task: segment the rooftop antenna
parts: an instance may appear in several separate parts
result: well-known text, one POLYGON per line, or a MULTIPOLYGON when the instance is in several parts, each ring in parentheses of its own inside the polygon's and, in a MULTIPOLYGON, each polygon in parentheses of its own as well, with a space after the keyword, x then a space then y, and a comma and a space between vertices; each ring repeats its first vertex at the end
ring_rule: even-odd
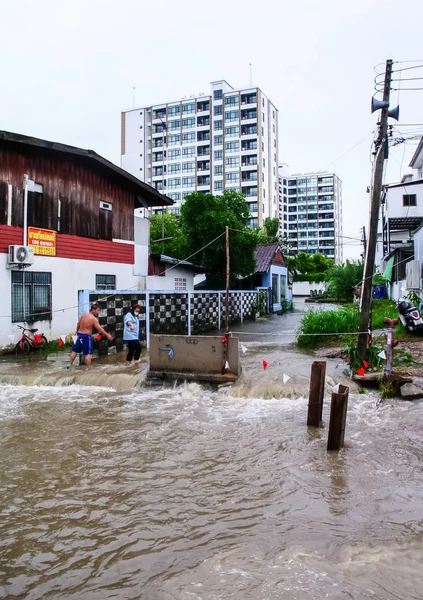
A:
POLYGON ((133 101, 133 108, 135 108, 135 89, 137 88, 133 87, 132 86, 133 93, 132 91, 133 101))
POLYGON ((252 87, 252 63, 249 63, 249 67, 250 81, 250 87, 252 87))

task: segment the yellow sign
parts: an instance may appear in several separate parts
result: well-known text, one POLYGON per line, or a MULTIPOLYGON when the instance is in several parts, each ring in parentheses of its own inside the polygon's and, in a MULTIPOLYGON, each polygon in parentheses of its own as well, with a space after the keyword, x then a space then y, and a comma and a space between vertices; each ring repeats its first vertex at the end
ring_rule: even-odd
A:
POLYGON ((28 227, 28 245, 34 247, 34 254, 49 256, 56 256, 56 232, 52 230, 43 229, 32 227, 28 227))

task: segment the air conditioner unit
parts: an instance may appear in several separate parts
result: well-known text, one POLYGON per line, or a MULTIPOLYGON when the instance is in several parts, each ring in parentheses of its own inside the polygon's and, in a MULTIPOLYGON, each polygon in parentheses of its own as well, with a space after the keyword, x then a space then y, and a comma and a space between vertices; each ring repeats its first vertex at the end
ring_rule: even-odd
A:
POLYGON ((34 251, 33 247, 29 246, 10 245, 9 248, 8 261, 8 265, 23 265, 28 266, 33 264, 34 260, 34 251))

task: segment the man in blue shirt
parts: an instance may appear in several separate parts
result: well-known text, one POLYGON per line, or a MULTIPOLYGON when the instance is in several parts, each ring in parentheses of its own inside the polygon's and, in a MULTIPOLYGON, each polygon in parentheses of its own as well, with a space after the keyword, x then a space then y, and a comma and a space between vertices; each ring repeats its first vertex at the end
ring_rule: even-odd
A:
POLYGON ((124 317, 124 325, 123 338, 128 347, 128 351, 125 364, 130 366, 134 358, 134 363, 140 363, 141 348, 141 344, 139 340, 139 316, 141 308, 138 304, 134 304, 129 311, 124 317))

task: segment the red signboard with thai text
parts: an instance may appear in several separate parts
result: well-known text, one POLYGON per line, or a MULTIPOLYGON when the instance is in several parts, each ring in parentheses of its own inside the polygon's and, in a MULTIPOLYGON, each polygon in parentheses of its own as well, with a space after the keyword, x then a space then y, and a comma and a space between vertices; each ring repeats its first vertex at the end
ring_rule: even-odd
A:
POLYGON ((34 247, 34 254, 49 256, 56 256, 56 232, 52 230, 42 229, 41 228, 29 227, 28 230, 28 245, 34 247))

